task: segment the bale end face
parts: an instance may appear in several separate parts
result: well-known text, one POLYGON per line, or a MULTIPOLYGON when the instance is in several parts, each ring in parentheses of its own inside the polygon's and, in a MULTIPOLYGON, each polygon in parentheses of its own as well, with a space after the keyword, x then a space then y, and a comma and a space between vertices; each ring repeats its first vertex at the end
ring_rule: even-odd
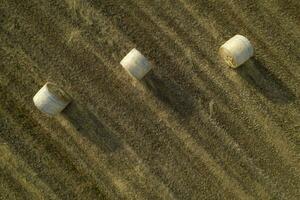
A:
POLYGON ((127 72, 133 77, 139 80, 141 80, 152 68, 151 64, 150 63, 139 51, 134 48, 124 57, 120 63, 127 72))
POLYGON ((223 60, 224 60, 226 64, 233 68, 234 68, 238 67, 234 57, 226 48, 222 47, 219 50, 219 54, 222 59, 223 60))

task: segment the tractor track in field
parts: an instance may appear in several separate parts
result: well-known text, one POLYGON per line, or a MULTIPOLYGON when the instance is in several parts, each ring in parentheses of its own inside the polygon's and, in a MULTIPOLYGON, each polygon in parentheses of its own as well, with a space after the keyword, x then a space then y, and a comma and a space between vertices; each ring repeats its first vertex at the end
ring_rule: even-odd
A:
POLYGON ((299 136, 300 130, 300 104, 299 100, 300 60, 300 27, 297 12, 300 8, 298 1, 251 1, 153 0, 106 1, 98 0, 32 1, 0 0, 0 199, 245 199, 297 199, 300 194, 299 136), (32 97, 47 80, 61 85, 73 98, 73 102, 58 117, 50 118, 39 112, 32 103, 32 97), (234 71, 223 64, 217 56, 219 46, 238 32, 249 38, 255 49, 255 57, 234 71), (133 80, 118 63, 135 46, 154 64, 153 70, 140 82, 133 80))

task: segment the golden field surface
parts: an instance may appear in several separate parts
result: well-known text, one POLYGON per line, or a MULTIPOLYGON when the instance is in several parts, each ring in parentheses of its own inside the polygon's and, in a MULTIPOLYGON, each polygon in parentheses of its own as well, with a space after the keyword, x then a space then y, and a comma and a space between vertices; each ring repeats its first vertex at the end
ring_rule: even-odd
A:
POLYGON ((64 0, 0 0, 0 199, 139 199, 182 199, 186 200, 213 199, 300 199, 300 46, 300 2, 296 0, 277 1, 261 0, 209 0, 64 0), (33 96, 47 81, 51 81, 61 86, 74 100, 59 116, 51 118, 37 110, 32 101, 33 96), (237 69, 228 68, 218 57, 218 48, 236 33, 246 36, 255 48, 255 56, 237 69), (141 81, 133 80, 118 62, 133 48, 140 50, 153 64, 153 70, 141 81))

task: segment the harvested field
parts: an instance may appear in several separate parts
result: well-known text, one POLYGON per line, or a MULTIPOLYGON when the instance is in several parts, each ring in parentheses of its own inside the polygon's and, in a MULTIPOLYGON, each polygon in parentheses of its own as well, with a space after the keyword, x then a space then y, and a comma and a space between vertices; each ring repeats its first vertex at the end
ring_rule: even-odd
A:
POLYGON ((238 1, 170 0, 115 0, 111 1, 97 0, 21 0, 0 0, 0 199, 208 199, 300 199, 300 193, 300 56, 300 2, 296 0, 277 1, 259 0, 238 1), (47 80, 60 85, 73 98, 73 102, 57 117, 49 118, 35 108, 31 99, 47 80), (252 41, 256 55, 238 69, 230 69, 218 57, 218 48, 235 34, 242 34, 252 41), (139 50, 153 63, 153 70, 140 82, 132 79, 118 63, 133 47, 139 50))

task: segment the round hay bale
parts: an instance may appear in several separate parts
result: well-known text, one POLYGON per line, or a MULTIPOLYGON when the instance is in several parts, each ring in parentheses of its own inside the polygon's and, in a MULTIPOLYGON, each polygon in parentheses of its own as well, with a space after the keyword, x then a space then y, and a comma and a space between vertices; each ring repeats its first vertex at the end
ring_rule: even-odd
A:
POLYGON ((241 35, 236 35, 230 39, 221 46, 219 50, 219 53, 222 59, 230 66, 234 68, 238 67, 247 61, 249 58, 253 56, 254 52, 254 50, 249 40, 245 37, 241 35))
POLYGON ((47 82, 36 94, 33 98, 33 101, 36 107, 41 111, 51 116, 53 116, 59 114, 71 101, 71 100, 70 96, 57 86, 55 84, 47 82))
POLYGON ((124 57, 120 63, 131 76, 139 80, 141 80, 152 68, 151 64, 150 63, 138 50, 134 48, 124 57))

